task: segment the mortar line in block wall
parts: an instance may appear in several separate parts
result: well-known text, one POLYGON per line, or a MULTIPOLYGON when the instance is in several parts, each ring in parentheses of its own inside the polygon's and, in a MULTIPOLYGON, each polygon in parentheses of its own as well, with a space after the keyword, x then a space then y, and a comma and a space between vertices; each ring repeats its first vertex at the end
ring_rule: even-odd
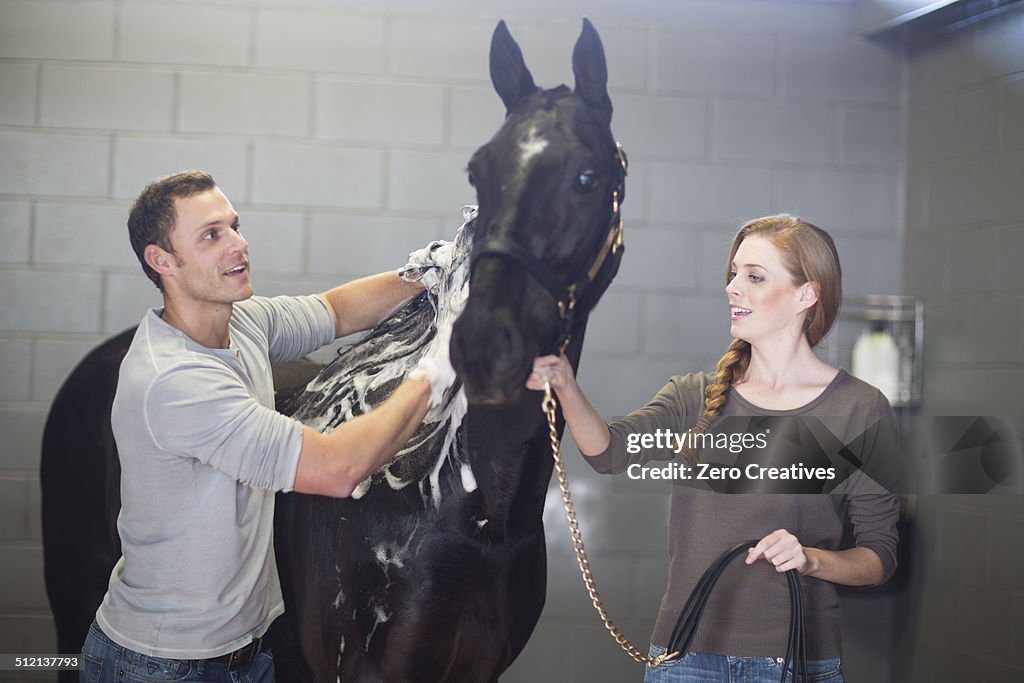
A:
POLYGON ((713 96, 708 96, 705 102, 704 153, 703 161, 710 163, 715 159, 714 125, 715 107, 715 100, 713 96))
POLYGON ((832 119, 832 129, 831 143, 832 147, 830 157, 833 163, 843 166, 845 156, 842 142, 847 120, 847 107, 837 102, 826 103, 831 107, 832 119))
POLYGON ((259 24, 260 7, 251 7, 249 15, 249 43, 247 47, 247 66, 255 70, 257 62, 257 39, 259 24))
POLYGON ((29 345, 29 363, 28 392, 27 397, 31 398, 35 396, 35 380, 36 374, 34 370, 36 367, 38 353, 37 352, 39 340, 37 335, 34 335, 29 345))
POLYGON ((777 31, 771 34, 773 38, 774 53, 772 94, 777 98, 783 98, 785 86, 783 78, 784 71, 784 50, 786 38, 785 34, 777 31))
POLYGON ((101 332, 107 329, 107 308, 106 303, 108 300, 107 294, 109 287, 109 272, 105 270, 101 271, 99 299, 99 315, 98 328, 101 332))
POLYGON ((122 0, 116 0, 113 15, 113 31, 112 29, 113 50, 112 61, 116 63, 120 61, 120 51, 119 47, 121 42, 120 39, 122 27, 121 26, 121 19, 123 3, 122 0))
POLYGON ((35 90, 33 121, 33 125, 37 127, 41 127, 41 122, 43 90, 42 67, 40 63, 35 63, 35 90))
POLYGON ((28 242, 27 265, 31 268, 34 264, 34 260, 36 236, 36 232, 35 227, 37 211, 37 199, 29 199, 29 213, 27 230, 28 234, 28 242))
POLYGON ((182 83, 182 72, 176 69, 172 74, 172 92, 171 105, 172 109, 171 116, 171 132, 176 133, 180 132, 181 122, 182 83))
POLYGON ((308 101, 308 106, 306 126, 307 134, 304 138, 311 142, 316 140, 317 132, 317 118, 316 111, 318 104, 319 88, 321 77, 315 72, 310 71, 307 75, 307 79, 309 86, 307 95, 308 101))
POLYGON ((255 203, 254 190, 254 177, 255 141, 250 139, 245 142, 244 147, 245 162, 244 197, 250 203, 255 203))
POLYGON ((389 182, 391 165, 392 161, 393 147, 389 145, 384 151, 382 158, 382 169, 380 181, 381 185, 381 207, 386 211, 390 209, 389 182))
POLYGON ((454 96, 452 92, 452 88, 449 84, 442 89, 441 118, 441 146, 445 148, 451 148, 451 134, 453 110, 453 102, 454 96))
POLYGON ((311 241, 312 237, 312 230, 311 226, 312 220, 312 210, 307 209, 302 212, 302 219, 301 226, 303 243, 303 247, 301 251, 301 256, 300 271, 304 276, 308 276, 310 272, 310 254, 312 247, 311 241))
POLYGON ((638 322, 637 341, 639 353, 645 356, 648 355, 647 346, 647 307, 649 295, 648 291, 640 291, 638 298, 638 322))
POLYGON ((391 47, 393 36, 393 21, 394 17, 386 14, 383 18, 382 25, 381 64, 381 70, 382 74, 390 76, 392 71, 391 56, 391 47))

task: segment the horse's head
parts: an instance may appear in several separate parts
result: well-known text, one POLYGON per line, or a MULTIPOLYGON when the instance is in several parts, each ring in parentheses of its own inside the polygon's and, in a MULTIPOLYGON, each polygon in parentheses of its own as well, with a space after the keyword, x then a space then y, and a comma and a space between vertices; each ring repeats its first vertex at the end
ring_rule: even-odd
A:
POLYGON ((505 122, 491 140, 475 152, 469 163, 469 182, 476 187, 479 211, 474 230, 471 285, 466 307, 452 330, 451 358, 471 403, 501 405, 520 398, 535 355, 563 351, 573 332, 581 332, 587 315, 616 272, 622 251, 619 205, 624 193, 625 158, 610 132, 612 108, 607 92, 607 72, 603 48, 594 27, 586 19, 573 53, 574 91, 562 86, 548 90, 538 88, 504 22, 499 23, 492 38, 490 61, 491 80, 507 109, 505 122))

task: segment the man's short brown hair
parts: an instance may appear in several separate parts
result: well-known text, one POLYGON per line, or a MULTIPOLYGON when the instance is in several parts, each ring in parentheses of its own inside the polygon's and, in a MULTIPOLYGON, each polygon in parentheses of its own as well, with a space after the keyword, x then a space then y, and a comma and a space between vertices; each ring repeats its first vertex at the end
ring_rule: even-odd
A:
POLYGON ((176 220, 175 199, 189 197, 217 187, 213 177, 208 173, 200 171, 186 171, 159 179, 149 184, 140 194, 132 205, 127 224, 132 247, 145 273, 162 292, 161 276, 146 263, 144 253, 146 247, 150 244, 155 244, 170 253, 174 253, 170 241, 170 233, 176 220))

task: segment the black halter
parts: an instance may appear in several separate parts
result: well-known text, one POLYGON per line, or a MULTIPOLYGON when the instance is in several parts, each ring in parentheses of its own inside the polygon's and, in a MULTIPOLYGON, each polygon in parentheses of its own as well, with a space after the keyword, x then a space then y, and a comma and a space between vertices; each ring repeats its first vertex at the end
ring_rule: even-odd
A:
POLYGON ((546 265, 515 240, 504 238, 490 238, 485 240, 474 250, 471 268, 482 256, 501 256, 516 262, 534 277, 555 299, 559 316, 559 328, 554 342, 547 347, 545 351, 563 353, 570 342, 576 302, 593 282, 610 255, 621 257, 624 247, 623 231, 624 227, 620 206, 624 193, 624 180, 628 172, 628 161, 622 145, 616 142, 615 159, 621 169, 612 192, 612 205, 608 231, 589 267, 572 281, 567 283, 550 271, 546 265))

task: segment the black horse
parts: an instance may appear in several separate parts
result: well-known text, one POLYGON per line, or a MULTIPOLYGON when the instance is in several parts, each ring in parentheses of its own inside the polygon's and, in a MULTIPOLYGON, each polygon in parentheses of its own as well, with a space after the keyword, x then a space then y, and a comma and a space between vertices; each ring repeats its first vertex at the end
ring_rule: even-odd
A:
MULTIPOLYGON (((576 88, 538 89, 504 23, 498 25, 491 44, 491 78, 507 109, 505 124, 469 161, 469 180, 477 189, 479 211, 460 233, 446 283, 457 289, 458 260, 471 239, 471 289, 452 333, 451 356, 469 402, 465 416, 457 421, 457 406, 421 428, 410 446, 355 499, 284 496, 278 509, 278 557, 290 620, 315 680, 392 681, 495 681, 524 647, 540 615, 545 600, 546 564, 542 511, 552 467, 547 427, 536 396, 523 388, 536 354, 564 350, 575 367, 579 358, 587 315, 614 276, 622 253, 619 205, 623 195, 625 161, 610 132, 611 111, 603 50, 594 28, 586 21, 573 55, 576 88)), ((348 351, 294 400, 293 415, 315 419, 344 395, 342 414, 361 411, 362 398, 350 396, 352 385, 373 386, 363 351, 348 351), (342 377, 340 387, 327 377, 342 377)), ((395 350, 388 367, 411 361, 401 340, 424 339, 418 311, 431 310, 416 302, 370 336, 376 358, 395 350)), ((397 376, 378 383, 380 401, 397 376)))
POLYGON ((494 31, 490 60, 491 79, 508 112, 503 126, 469 161, 469 181, 476 187, 479 206, 451 246, 436 248, 443 278, 435 292, 417 298, 334 361, 301 392, 283 403, 285 411, 324 430, 386 399, 436 334, 451 335, 451 359, 462 383, 449 389, 444 409, 425 423, 394 462, 362 484, 351 499, 292 494, 279 496, 275 525, 275 543, 287 614, 275 627, 277 673, 281 680, 404 681, 493 681, 506 669, 524 647, 540 615, 545 600, 546 566, 542 511, 552 467, 547 428, 538 397, 523 388, 536 354, 562 351, 577 366, 588 315, 616 273, 622 252, 619 207, 624 191, 625 159, 610 132, 611 109, 603 47, 586 19, 573 54, 575 88, 538 89, 503 21, 494 31), (473 283, 466 299, 461 299, 469 272, 473 283))

